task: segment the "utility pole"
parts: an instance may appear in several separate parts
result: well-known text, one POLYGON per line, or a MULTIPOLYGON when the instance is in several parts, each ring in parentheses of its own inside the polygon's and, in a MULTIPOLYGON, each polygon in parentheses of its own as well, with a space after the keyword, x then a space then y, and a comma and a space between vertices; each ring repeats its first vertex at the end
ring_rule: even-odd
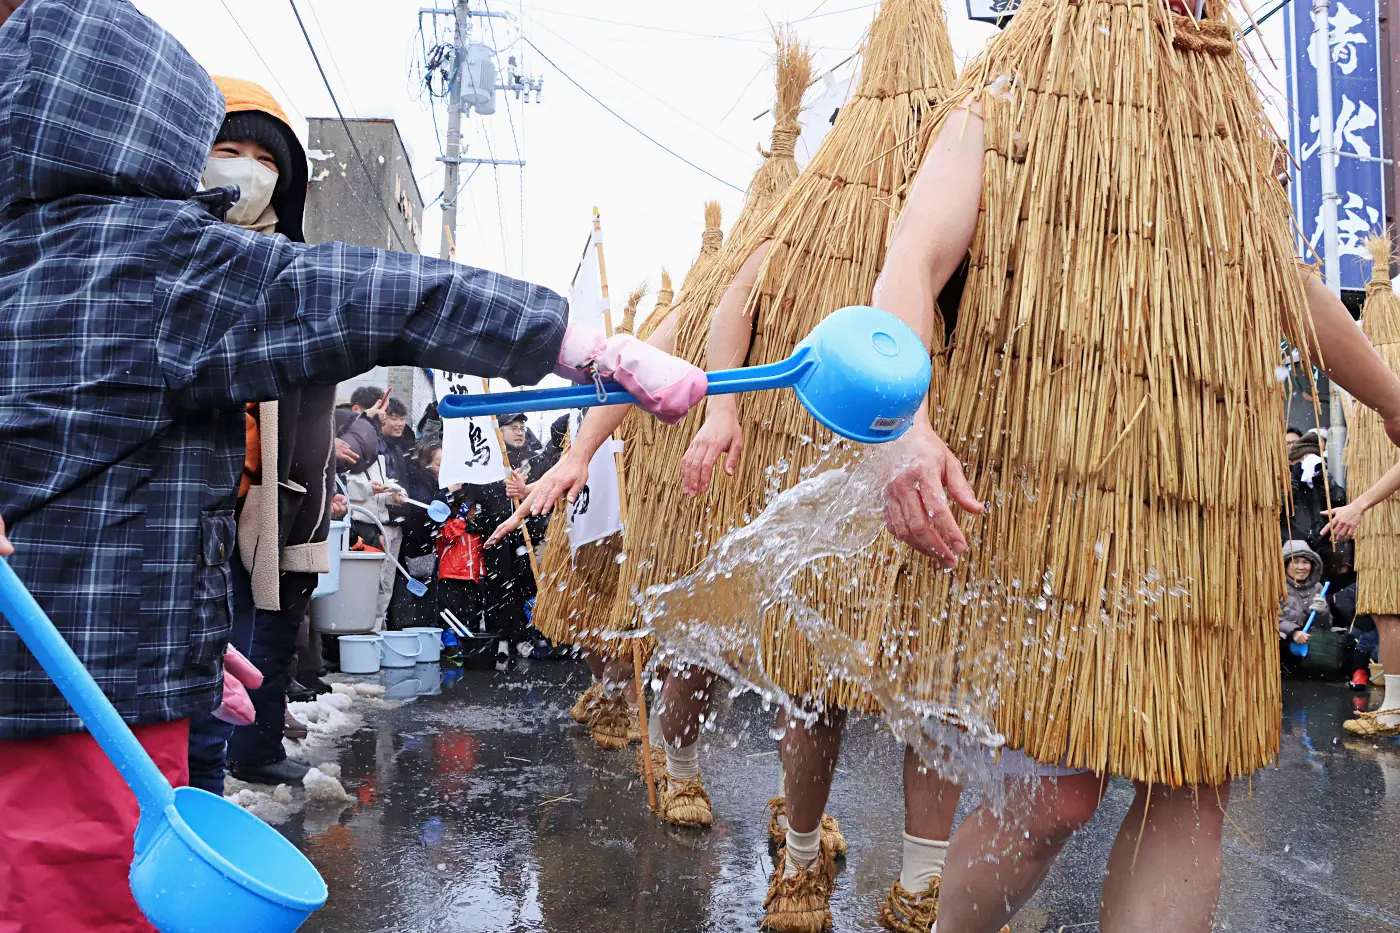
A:
POLYGON ((462 100, 461 68, 465 59, 467 42, 470 31, 470 16, 467 0, 457 0, 455 11, 453 71, 448 106, 444 187, 442 201, 442 230, 440 252, 440 259, 450 259, 454 250, 453 238, 456 230, 461 146, 462 100))
MULTIPOLYGON (((461 166, 465 164, 524 167, 524 160, 467 158, 463 156, 462 123, 472 103, 464 98, 465 78, 470 77, 474 91, 480 91, 480 74, 474 71, 469 75, 463 74, 472 53, 483 51, 500 62, 494 48, 471 44, 471 18, 511 19, 511 13, 471 12, 468 0, 457 0, 453 9, 424 8, 419 10, 420 24, 423 16, 451 16, 454 21, 454 37, 450 57, 447 129, 443 155, 438 158, 445 164, 440 251, 440 259, 451 259, 454 253, 461 166)), ((505 84, 499 83, 491 77, 489 93, 514 91, 517 100, 530 102, 533 91, 535 103, 539 101, 543 82, 541 78, 526 77, 516 72, 516 58, 511 55, 505 84)), ((494 113, 494 103, 491 108, 483 111, 483 115, 494 113)), ((484 104, 476 97, 479 110, 484 104)))
MULTIPOLYGON (((1341 295, 1340 249, 1338 213, 1340 198, 1337 188, 1338 147, 1335 134, 1329 14, 1329 0, 1313 0, 1313 56, 1317 74, 1320 173, 1321 177, 1321 204, 1324 244, 1324 282, 1339 300, 1341 295)), ((1333 382, 1329 382, 1329 426, 1327 450, 1329 471, 1339 485, 1345 486, 1346 474, 1344 458, 1345 418, 1340 389, 1333 382)))

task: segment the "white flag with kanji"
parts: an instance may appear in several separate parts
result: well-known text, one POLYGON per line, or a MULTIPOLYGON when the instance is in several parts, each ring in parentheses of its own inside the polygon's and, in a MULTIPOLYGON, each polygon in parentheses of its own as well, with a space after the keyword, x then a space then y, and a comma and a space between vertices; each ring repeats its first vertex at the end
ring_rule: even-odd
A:
MULTIPOLYGON (((600 540, 621 531, 622 527, 620 490, 616 456, 622 449, 623 442, 610 438, 597 451, 590 462, 588 481, 568 511, 568 532, 571 549, 600 540)), ((571 419, 571 434, 576 437, 581 420, 581 412, 575 411, 571 419)))
MULTIPOLYGON (((439 483, 443 487, 459 483, 482 485, 504 481, 506 474, 505 462, 498 440, 495 415, 472 418, 443 418, 442 462, 439 483)), ((485 386, 481 377, 434 370, 434 391, 439 402, 448 394, 469 395, 485 395, 485 386)))

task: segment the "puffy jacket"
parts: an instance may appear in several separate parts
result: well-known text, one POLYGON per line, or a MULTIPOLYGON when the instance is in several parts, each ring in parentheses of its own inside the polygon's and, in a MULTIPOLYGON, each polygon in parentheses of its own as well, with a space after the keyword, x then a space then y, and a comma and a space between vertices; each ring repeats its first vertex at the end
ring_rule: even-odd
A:
MULTIPOLYGON (((225 107, 210 78, 177 41, 124 0, 27 0, 0 28, 0 347, 0 509, 18 551, 10 561, 128 723, 156 723, 210 710, 217 703, 230 618, 230 575, 236 491, 244 457, 244 402, 275 399, 307 386, 333 384, 377 365, 423 365, 534 384, 554 366, 567 322, 567 302, 546 289, 454 263, 340 244, 310 246, 246 231, 218 219, 236 195, 233 188, 195 194, 225 107)), ((11 629, 0 624, 0 740, 77 731, 80 721, 11 629)))
MULTIPOLYGON (((1283 552, 1285 567, 1292 557, 1304 557, 1312 562, 1312 571, 1304 583, 1298 584, 1289 576, 1285 599, 1279 618, 1279 633, 1281 638, 1291 638, 1293 633, 1303 628, 1312 611, 1311 606, 1314 599, 1321 595, 1323 570, 1321 559, 1304 541, 1295 540, 1284 543, 1283 552)), ((1330 610, 1325 608, 1318 613, 1313 627, 1330 628, 1330 610)))

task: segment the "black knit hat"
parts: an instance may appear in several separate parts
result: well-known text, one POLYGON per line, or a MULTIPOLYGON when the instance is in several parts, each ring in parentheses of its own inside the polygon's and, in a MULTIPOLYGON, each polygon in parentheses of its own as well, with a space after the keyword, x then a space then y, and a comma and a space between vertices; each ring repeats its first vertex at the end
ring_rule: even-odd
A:
POLYGON ((278 194, 285 191, 292 179, 293 158, 287 142, 284 128, 275 118, 257 111, 243 111, 228 114, 214 142, 255 142, 272 154, 277 165, 279 178, 275 189, 278 194))

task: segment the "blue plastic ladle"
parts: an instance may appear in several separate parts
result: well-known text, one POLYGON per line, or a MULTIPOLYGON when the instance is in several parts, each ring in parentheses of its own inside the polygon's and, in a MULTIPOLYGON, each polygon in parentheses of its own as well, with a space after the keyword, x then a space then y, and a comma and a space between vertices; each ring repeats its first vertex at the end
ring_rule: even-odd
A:
MULTIPOLYGON (((427 585, 413 577, 399 561, 386 550, 382 552, 385 559, 390 560, 405 579, 405 586, 409 593, 417 599, 427 594, 427 585)), ((381 534, 381 540, 387 542, 388 537, 386 529, 380 521, 372 512, 357 505, 352 504, 348 507, 351 512, 360 514, 376 525, 381 534)), ((446 509, 445 503, 435 502, 434 505, 442 505, 446 509)))
POLYGON ((5 560, 0 558, 0 610, 55 683, 136 796, 141 811, 129 881, 136 902, 151 924, 164 933, 291 933, 327 901, 328 889, 316 869, 281 833, 232 802, 192 786, 173 789, 51 621, 5 560))
MULTIPOLYGON (((1289 646, 1291 653, 1296 657, 1302 658, 1308 656, 1309 646, 1305 643, 1301 644, 1294 642, 1290 639, 1289 646)), ((1305 634, 1309 633, 1318 612, 1315 609, 1309 616, 1302 630, 1305 634)), ((1326 582, 1322 587, 1319 598, 1325 598, 1330 590, 1330 582, 1326 582)))
MULTIPOLYGON (((868 306, 852 306, 836 311, 818 324, 787 359, 771 364, 708 373, 708 394, 727 394, 793 387, 799 400, 816 420, 840 436, 864 443, 883 443, 899 437, 907 430, 927 394, 932 373, 929 352, 913 329, 887 312, 868 306)), ((614 381, 595 385, 480 395, 447 395, 439 403, 438 412, 445 419, 496 414, 633 403, 637 400, 614 381)))

